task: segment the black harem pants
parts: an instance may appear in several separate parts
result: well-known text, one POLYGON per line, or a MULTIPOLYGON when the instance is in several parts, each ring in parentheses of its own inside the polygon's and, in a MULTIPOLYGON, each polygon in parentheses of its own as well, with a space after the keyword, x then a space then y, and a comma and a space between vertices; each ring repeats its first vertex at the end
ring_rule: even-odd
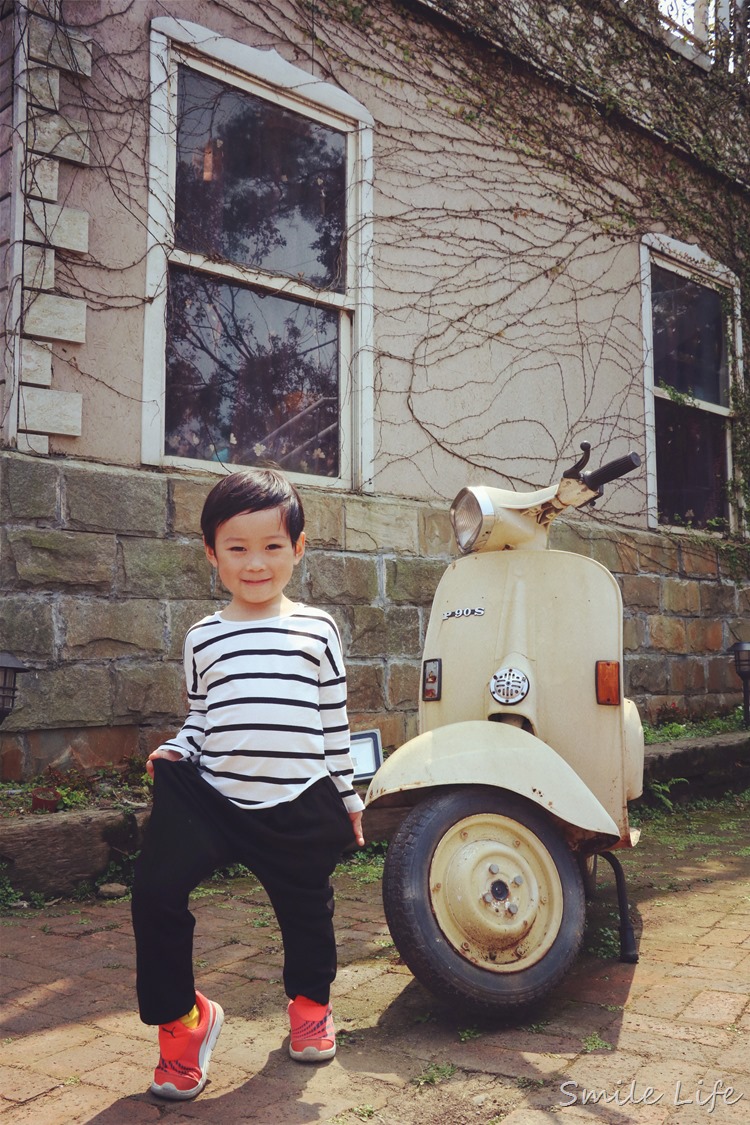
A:
POLYGON ((171 1022, 188 1013, 196 1002, 193 969, 193 936, 195 920, 189 909, 190 892, 217 869, 239 862, 251 870, 266 890, 280 926, 284 949, 283 982, 289 998, 301 995, 325 1005, 336 973, 336 949, 333 925, 333 892, 329 878, 343 851, 353 840, 351 821, 333 781, 329 777, 316 782, 295 799, 270 808, 246 810, 236 806, 211 786, 191 763, 155 759, 153 808, 136 868, 132 899, 132 912, 136 949, 138 1003, 142 1022, 153 1025, 171 1022))

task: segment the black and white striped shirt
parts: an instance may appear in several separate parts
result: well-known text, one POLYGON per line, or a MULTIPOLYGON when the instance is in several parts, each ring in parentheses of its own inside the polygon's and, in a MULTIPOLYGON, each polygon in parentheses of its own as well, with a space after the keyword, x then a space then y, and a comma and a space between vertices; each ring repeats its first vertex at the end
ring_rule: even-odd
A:
POLYGON ((202 776, 233 803, 244 808, 264 808, 291 800, 322 777, 331 776, 349 813, 361 810, 364 805, 352 787, 353 771, 346 703, 346 678, 340 638, 335 622, 325 611, 297 605, 290 615, 254 621, 226 621, 219 612, 200 620, 186 633, 184 663, 190 710, 181 731, 159 749, 176 750, 196 764, 202 776))

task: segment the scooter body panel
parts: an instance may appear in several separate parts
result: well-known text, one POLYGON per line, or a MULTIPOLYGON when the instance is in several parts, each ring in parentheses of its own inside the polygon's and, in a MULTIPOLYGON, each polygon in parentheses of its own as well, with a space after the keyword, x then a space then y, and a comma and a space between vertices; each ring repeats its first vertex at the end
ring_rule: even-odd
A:
POLYGON ((383 763, 371 783, 366 798, 367 806, 399 793, 460 785, 492 785, 524 796, 567 824, 599 838, 602 847, 610 846, 621 838, 617 824, 573 769, 550 747, 525 731, 504 723, 470 720, 441 727, 421 734, 404 744, 383 763))
MULTIPOLYGON (((627 835, 627 798, 634 796, 643 767, 643 739, 638 716, 623 704, 605 705, 597 703, 595 674, 597 661, 622 662, 622 602, 618 584, 606 568, 588 557, 560 551, 514 550, 471 554, 452 563, 442 578, 435 595, 424 647, 424 662, 440 661, 440 686, 431 699, 420 701, 420 733, 433 732, 448 725, 484 720, 489 728, 504 727, 501 717, 526 728, 570 767, 618 826, 619 836, 627 835), (525 692, 512 701, 500 702, 494 677, 503 669, 511 669, 525 692)), ((468 763, 457 753, 454 782, 465 781, 468 763)), ((536 773, 535 781, 546 780, 544 772, 536 773)))

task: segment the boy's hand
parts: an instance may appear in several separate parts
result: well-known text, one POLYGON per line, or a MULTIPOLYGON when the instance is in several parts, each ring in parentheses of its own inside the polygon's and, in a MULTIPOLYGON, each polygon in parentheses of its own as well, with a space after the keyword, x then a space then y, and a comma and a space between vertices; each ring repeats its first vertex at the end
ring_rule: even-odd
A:
POLYGON ((362 811, 354 813, 349 812, 349 816, 352 823, 353 832, 358 845, 363 846, 365 842, 362 830, 362 811))
POLYGON ((146 771, 152 779, 154 775, 154 770, 153 761, 158 758, 163 758, 172 761, 181 760, 182 756, 179 752, 172 750, 156 750, 150 754, 146 762, 146 771))

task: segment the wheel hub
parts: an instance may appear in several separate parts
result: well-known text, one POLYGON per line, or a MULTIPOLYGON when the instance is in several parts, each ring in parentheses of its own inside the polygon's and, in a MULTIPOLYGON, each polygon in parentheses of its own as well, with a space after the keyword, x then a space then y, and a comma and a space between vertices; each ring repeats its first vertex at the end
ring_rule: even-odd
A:
POLYGON ((562 921, 563 893, 556 865, 543 843, 533 832, 520 823, 501 814, 477 814, 458 822, 445 832, 434 853, 430 870, 430 893, 432 910, 445 937, 462 956, 483 968, 498 972, 511 972, 527 968, 542 958, 554 942, 562 921))

